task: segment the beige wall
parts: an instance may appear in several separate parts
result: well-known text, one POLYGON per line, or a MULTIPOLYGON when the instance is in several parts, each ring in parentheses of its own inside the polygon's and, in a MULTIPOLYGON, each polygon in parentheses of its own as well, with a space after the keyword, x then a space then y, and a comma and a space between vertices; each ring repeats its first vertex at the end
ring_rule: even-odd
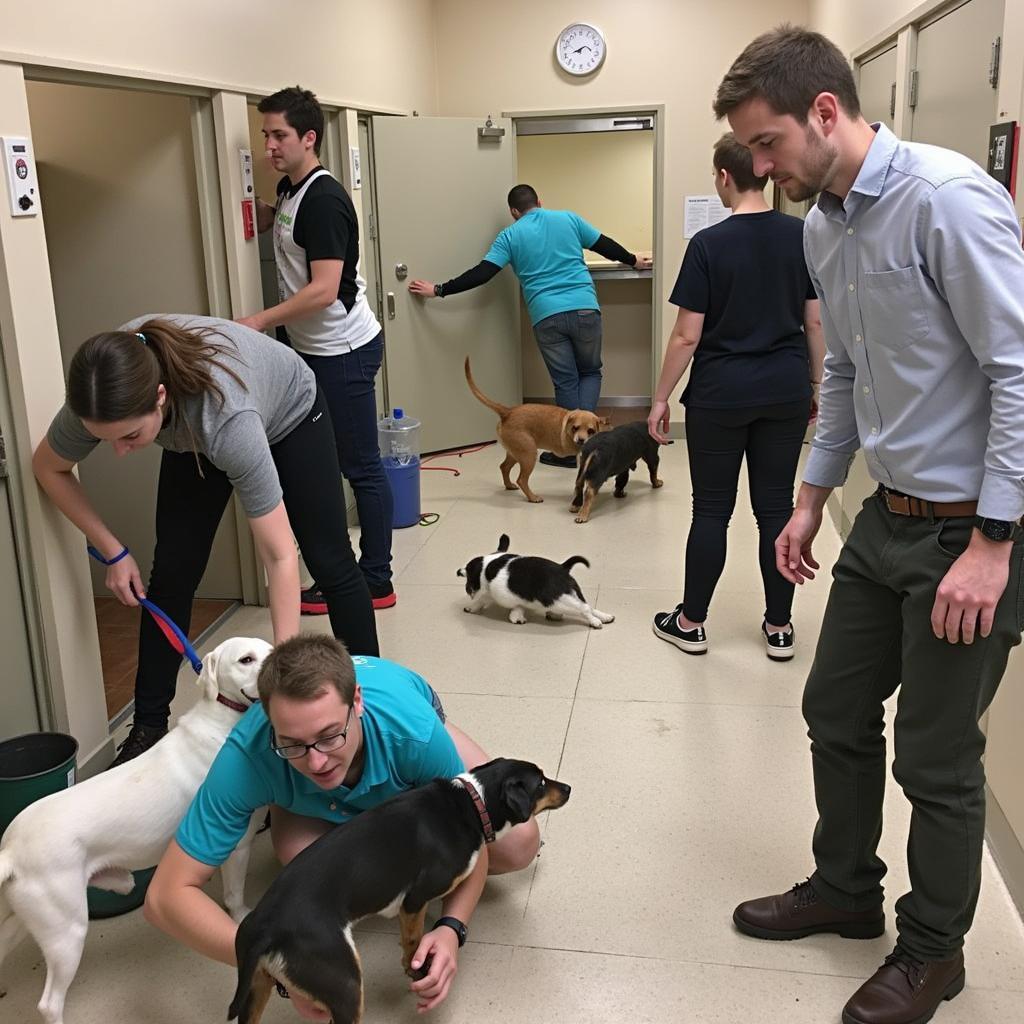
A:
POLYGON ((844 0, 809 0, 810 13, 808 23, 812 28, 828 37, 847 54, 869 41, 921 5, 920 0, 858 0, 854 3, 844 0))
MULTIPOLYGON (((662 264, 657 278, 658 302, 667 299, 682 257, 684 196, 708 192, 711 182, 711 149, 722 130, 710 113, 714 90, 728 66, 752 37, 782 21, 807 22, 809 6, 806 0, 778 0, 770 5, 729 0, 711 5, 694 0, 647 0, 627 4, 617 0, 595 0, 583 6, 566 0, 521 0, 515 6, 515 27, 504 24, 509 7, 494 0, 438 0, 436 34, 439 112, 448 115, 480 115, 489 112, 618 107, 645 109, 664 103, 665 155, 662 264), (563 74, 554 63, 553 48, 558 31, 580 17, 599 25, 607 40, 607 59, 596 75, 582 81, 563 74), (490 38, 500 40, 500 45, 481 45, 490 38)), ((667 332, 672 319, 669 313, 662 329, 667 332)))
POLYGON ((631 251, 650 252, 652 245, 654 160, 654 133, 650 131, 616 131, 587 133, 519 136, 516 140, 517 179, 536 188, 544 206, 554 209, 572 209, 604 234, 614 239, 631 251))
POLYGON ((101 5, 85 5, 78 0, 45 0, 35 5, 6 4, 0 46, 8 54, 38 55, 44 59, 137 71, 145 78, 180 79, 233 86, 244 92, 265 93, 298 81, 328 100, 380 108, 432 112, 435 104, 433 0, 304 0, 293 7, 269 0, 179 0, 175 4, 148 0, 107 0, 101 5))

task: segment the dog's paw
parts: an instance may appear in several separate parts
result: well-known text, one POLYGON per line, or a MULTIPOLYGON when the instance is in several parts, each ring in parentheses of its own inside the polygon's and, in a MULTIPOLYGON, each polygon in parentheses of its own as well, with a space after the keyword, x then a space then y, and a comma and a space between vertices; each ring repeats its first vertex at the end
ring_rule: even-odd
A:
POLYGON ((594 613, 595 617, 601 622, 605 624, 611 623, 615 621, 615 616, 611 614, 605 613, 595 610, 594 613))
POLYGON ((601 629, 603 625, 601 620, 595 617, 594 617, 589 620, 589 624, 591 628, 596 629, 601 629))
POLYGON ((532 497, 527 496, 527 501, 531 503, 541 503, 545 500, 541 497, 535 495, 532 497))
POLYGON ((625 491, 615 490, 612 495, 616 498, 625 498, 627 495, 625 491))
POLYGON ((481 609, 471 606, 464 606, 463 610, 466 613, 473 614, 477 614, 481 609))
POLYGON ((521 609, 517 608, 512 610, 509 615, 509 621, 514 624, 525 624, 527 620, 525 612, 521 609))
POLYGON ((664 481, 660 479, 656 479, 652 484, 652 487, 656 489, 662 487, 664 483, 664 481))
POLYGON ((574 520, 578 524, 582 524, 588 522, 589 517, 585 515, 577 515, 574 520))

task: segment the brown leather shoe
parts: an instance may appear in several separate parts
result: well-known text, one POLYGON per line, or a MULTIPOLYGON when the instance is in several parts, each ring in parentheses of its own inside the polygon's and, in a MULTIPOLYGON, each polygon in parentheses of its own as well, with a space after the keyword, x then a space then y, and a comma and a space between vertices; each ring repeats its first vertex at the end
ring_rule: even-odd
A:
POLYGON ((842 1014, 843 1024, 924 1024, 931 1019, 943 1001, 952 999, 963 990, 965 982, 964 958, 961 951, 952 960, 921 962, 898 946, 871 978, 862 985, 846 1004, 842 1014))
POLYGON ((869 939, 883 935, 885 928, 885 919, 881 904, 866 911, 849 912, 832 906, 819 897, 808 880, 793 887, 790 891, 741 903, 734 912, 733 922, 741 932, 754 937, 772 940, 792 940, 819 933, 834 933, 846 938, 869 939))

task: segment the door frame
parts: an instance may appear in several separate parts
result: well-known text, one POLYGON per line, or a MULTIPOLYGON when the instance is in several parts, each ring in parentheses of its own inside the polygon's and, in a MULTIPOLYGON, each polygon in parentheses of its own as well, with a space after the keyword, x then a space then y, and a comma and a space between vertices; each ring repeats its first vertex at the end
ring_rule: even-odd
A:
MULTIPOLYGON (((653 209, 651 299, 652 309, 650 398, 654 396, 661 367, 664 311, 664 303, 661 299, 664 248, 663 227, 665 180, 665 150, 664 139, 665 105, 660 103, 617 106, 576 107, 547 109, 521 109, 502 112, 501 116, 512 119, 513 123, 522 120, 547 119, 569 120, 575 118, 626 117, 653 117, 654 123, 653 209)), ((513 146, 516 146, 516 134, 513 130, 513 146)))

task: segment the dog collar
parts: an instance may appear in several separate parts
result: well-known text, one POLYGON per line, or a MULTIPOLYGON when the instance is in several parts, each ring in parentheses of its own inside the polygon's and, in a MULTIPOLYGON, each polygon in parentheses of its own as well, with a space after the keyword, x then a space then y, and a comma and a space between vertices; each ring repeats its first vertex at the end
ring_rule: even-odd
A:
POLYGON ((218 693, 216 701, 240 713, 245 713, 248 709, 248 707, 238 702, 233 701, 218 693))
POLYGON ((481 822, 485 843, 490 844, 494 842, 496 837, 487 809, 477 789, 464 777, 459 777, 459 781, 471 797, 481 822))

